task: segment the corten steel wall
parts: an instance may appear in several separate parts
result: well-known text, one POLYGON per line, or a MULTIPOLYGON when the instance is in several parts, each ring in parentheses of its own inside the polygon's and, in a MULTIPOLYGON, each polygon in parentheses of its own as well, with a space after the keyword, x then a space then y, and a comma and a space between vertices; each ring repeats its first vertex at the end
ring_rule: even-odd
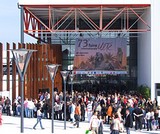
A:
POLYGON ((3 46, 1 42, 0 44, 0 93, 2 91, 3 85, 2 78, 3 80, 3 46))
MULTIPOLYGON (((7 51, 7 84, 6 88, 7 86, 7 91, 11 90, 10 89, 10 53, 11 52, 7 51)), ((10 45, 11 44, 7 43, 7 50, 10 50, 10 45)))
MULTIPOLYGON (((51 89, 52 86, 51 79, 47 70, 46 65, 49 64, 58 64, 62 65, 62 46, 60 45, 39 44, 20 44, 20 42, 17 46, 15 43, 11 44, 7 43, 7 50, 11 49, 11 48, 15 49, 24 47, 28 49, 33 49, 38 51, 32 53, 25 77, 24 88, 24 93, 25 97, 30 98, 36 98, 38 97, 39 89, 49 89, 51 95, 52 90, 51 89)), ((12 88, 12 97, 13 99, 17 97, 16 94, 16 66, 14 60, 11 59, 11 54, 7 52, 7 68, 10 69, 10 63, 12 63, 12 84, 10 84, 10 72, 11 71, 7 70, 7 90, 10 90, 11 86, 12 88)), ((3 44, 0 43, 0 91, 3 91, 2 86, 3 88, 3 44)), ((54 87, 57 87, 60 92, 62 89, 62 78, 60 72, 60 71, 62 67, 60 66, 57 72, 56 77, 54 83, 54 87)), ((21 93, 20 90, 21 92, 20 80, 18 83, 18 95, 22 94, 21 93)))
MULTIPOLYGON (((16 65, 14 61, 12 59, 12 97, 13 99, 16 98, 16 65)), ((16 45, 17 44, 13 43, 13 49, 16 49, 16 45)))

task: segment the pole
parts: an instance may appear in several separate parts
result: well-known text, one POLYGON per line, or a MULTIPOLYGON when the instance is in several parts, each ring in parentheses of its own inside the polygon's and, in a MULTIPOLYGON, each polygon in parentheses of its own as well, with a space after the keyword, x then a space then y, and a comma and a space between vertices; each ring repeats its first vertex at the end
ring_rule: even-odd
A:
MULTIPOLYGON (((23 107, 24 103, 24 76, 21 76, 21 89, 22 87, 21 92, 21 133, 24 133, 24 105, 23 107)), ((20 28, 21 32, 20 30, 21 34, 21 43, 24 43, 24 23, 23 14, 24 10, 22 6, 21 9, 21 19, 20 17, 21 21, 21 30, 20 28)))
POLYGON ((52 80, 52 133, 54 133, 54 80, 52 80))
POLYGON ((21 21, 20 25, 21 23, 20 33, 21 31, 21 43, 24 43, 24 19, 23 15, 24 9, 22 5, 21 10, 21 12, 20 17, 21 21))
POLYGON ((71 83, 71 94, 73 100, 73 80, 71 83))
POLYGON ((32 52, 36 51, 34 50, 30 50, 22 48, 20 49, 14 50, 10 50, 12 53, 17 67, 20 78, 21 90, 21 113, 20 130, 22 134, 24 131, 24 80, 25 72, 26 72, 30 57, 31 57, 32 52), (21 60, 22 59, 24 60, 21 60), (21 65, 23 66, 20 66, 21 65))
POLYGON ((66 81, 64 79, 64 129, 66 129, 66 81))
POLYGON ((21 133, 25 132, 24 131, 24 76, 21 76, 21 133))
MULTIPOLYGON (((24 76, 21 76, 21 89, 22 87, 21 92, 21 133, 24 133, 24 76)), ((21 9, 21 19, 20 17, 21 21, 21 30, 20 28, 21 32, 20 30, 21 34, 21 43, 24 43, 24 23, 23 14, 24 10, 22 6, 21 9)))

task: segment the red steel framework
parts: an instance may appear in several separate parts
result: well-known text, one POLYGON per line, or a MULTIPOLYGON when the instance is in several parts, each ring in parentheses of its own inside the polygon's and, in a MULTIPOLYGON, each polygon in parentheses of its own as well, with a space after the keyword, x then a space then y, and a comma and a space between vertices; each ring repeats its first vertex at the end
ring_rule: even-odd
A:
POLYGON ((35 5, 25 5, 24 8, 24 33, 28 34, 33 37, 39 39, 41 34, 45 34, 44 33, 48 34, 56 32, 84 32, 88 31, 93 32, 124 32, 124 28, 125 26, 125 32, 134 32, 136 33, 141 32, 145 32, 150 31, 150 26, 143 18, 143 14, 139 14, 137 10, 136 9, 144 8, 148 8, 151 6, 147 4, 143 4, 145 5, 66 5, 45 5, 41 6, 35 5), (77 29, 77 20, 78 16, 77 14, 81 15, 91 26, 93 28, 85 29, 77 29), (120 10, 109 17, 113 17, 104 25, 104 21, 103 16, 107 14, 106 11, 104 14, 104 12, 107 9, 116 8, 120 10), (60 16, 56 22, 53 22, 53 14, 52 12, 54 8, 59 9, 69 9, 60 16), (98 26, 95 22, 93 18, 88 15, 84 9, 88 9, 87 8, 94 11, 95 8, 99 10, 99 14, 95 15, 99 20, 98 26), (124 22, 124 27, 120 28, 116 29, 111 27, 116 21, 120 16, 124 16, 124 22), (47 18, 47 23, 43 21, 40 17, 40 13, 38 17, 37 14, 31 11, 37 10, 40 11, 43 9, 47 10, 47 13, 45 17, 47 18), (74 22, 74 28, 71 29, 61 28, 60 27, 65 24, 67 28, 66 22, 67 18, 71 18, 72 15, 74 22), (143 28, 133 28, 133 25, 138 22, 139 20, 143 24, 143 28), (131 13, 136 18, 132 24, 130 24, 130 17, 131 13))

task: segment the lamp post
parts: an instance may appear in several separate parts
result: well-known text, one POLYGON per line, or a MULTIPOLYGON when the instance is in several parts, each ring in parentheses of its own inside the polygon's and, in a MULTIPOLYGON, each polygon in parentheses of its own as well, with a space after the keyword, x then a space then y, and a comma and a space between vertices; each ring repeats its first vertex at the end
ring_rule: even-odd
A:
POLYGON ((68 71, 64 70, 66 71, 61 71, 61 74, 63 78, 64 86, 64 92, 63 90, 64 94, 63 92, 64 100, 64 129, 66 129, 66 82, 69 72, 70 71, 68 71))
POLYGON ((71 81, 71 94, 73 100, 73 81, 75 74, 73 74, 72 70, 70 75, 69 73, 69 77, 71 81))
POLYGON ((54 81, 56 74, 57 71, 59 66, 58 64, 52 64, 50 65, 46 65, 48 72, 49 72, 52 83, 52 124, 51 129, 52 127, 52 133, 54 133, 54 81))
POLYGON ((11 49, 10 51, 12 52, 14 61, 15 61, 18 71, 20 77, 21 85, 21 133, 25 132, 24 131, 24 105, 23 107, 24 103, 24 76, 26 72, 29 61, 32 54, 32 52, 38 51, 36 50, 31 50, 29 49, 21 48, 19 49, 11 49))

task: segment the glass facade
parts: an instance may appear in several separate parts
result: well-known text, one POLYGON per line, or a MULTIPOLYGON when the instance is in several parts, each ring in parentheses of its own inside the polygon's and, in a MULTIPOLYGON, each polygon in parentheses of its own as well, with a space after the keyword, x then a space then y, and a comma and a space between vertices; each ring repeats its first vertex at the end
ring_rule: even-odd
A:
MULTIPOLYGON (((73 33, 56 33, 56 36, 53 37, 61 37, 59 41, 54 39, 52 40, 53 44, 62 44, 63 59, 62 64, 62 69, 65 70, 73 70, 73 64, 75 52, 75 40, 78 38, 82 37, 82 36, 86 38, 100 38, 98 37, 105 38, 119 38, 124 37, 122 38, 127 38, 127 44, 126 48, 127 54, 127 74, 111 75, 96 75, 78 74, 76 75, 73 84, 74 82, 74 89, 82 91, 82 90, 93 91, 100 91, 112 89, 119 90, 131 90, 136 88, 137 86, 137 44, 138 34, 125 32, 121 33, 115 32, 98 33, 90 32, 79 33, 75 33, 71 32, 73 33)), ((70 87, 70 82, 68 84, 70 87)))

